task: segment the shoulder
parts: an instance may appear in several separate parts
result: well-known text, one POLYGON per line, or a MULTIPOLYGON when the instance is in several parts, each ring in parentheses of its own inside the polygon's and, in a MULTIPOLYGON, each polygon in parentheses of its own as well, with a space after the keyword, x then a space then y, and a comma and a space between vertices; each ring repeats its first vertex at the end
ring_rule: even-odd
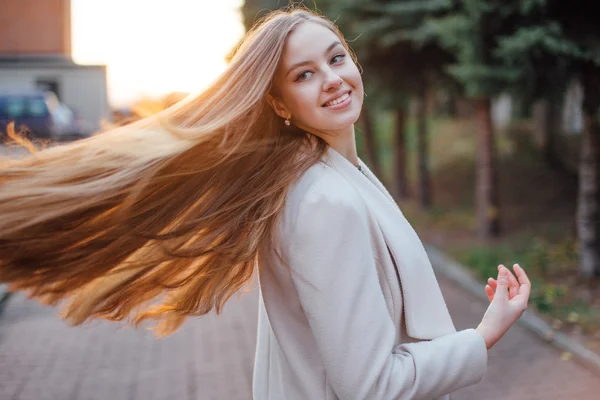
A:
POLYGON ((324 203, 346 207, 356 206, 362 204, 361 199, 358 193, 352 184, 346 180, 344 176, 336 170, 323 162, 319 162, 307 170, 290 189, 288 193, 288 202, 291 207, 297 208, 301 205, 307 206, 324 203))
MULTIPOLYGON (((306 171, 289 190, 282 220, 284 227, 284 233, 312 230, 316 226, 325 221, 337 221, 348 218, 356 220, 367 216, 364 203, 355 188, 335 169, 319 161, 306 171)), ((331 224, 330 229, 336 229, 335 224, 331 224)))

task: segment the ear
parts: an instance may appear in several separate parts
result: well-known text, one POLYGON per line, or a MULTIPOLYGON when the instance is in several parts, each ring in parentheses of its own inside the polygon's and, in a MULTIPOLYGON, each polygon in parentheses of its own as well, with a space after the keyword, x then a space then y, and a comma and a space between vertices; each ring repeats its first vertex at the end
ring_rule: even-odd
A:
POLYGON ((267 94, 267 100, 269 104, 273 109, 276 114, 282 118, 287 119, 291 118, 291 114, 289 113, 282 100, 276 97, 275 98, 271 93, 267 94))

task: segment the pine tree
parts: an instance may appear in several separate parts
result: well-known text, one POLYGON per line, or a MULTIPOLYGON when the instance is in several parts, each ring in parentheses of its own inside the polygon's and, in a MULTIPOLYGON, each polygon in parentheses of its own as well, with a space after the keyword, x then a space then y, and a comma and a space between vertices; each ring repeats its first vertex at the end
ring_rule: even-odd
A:
POLYGON ((531 103, 537 100, 542 100, 545 106, 542 124, 543 128, 543 142, 542 153, 547 165, 563 173, 570 173, 557 155, 559 150, 557 145, 560 123, 560 112, 563 101, 563 95, 573 75, 573 71, 570 71, 568 58, 558 57, 553 51, 543 50, 547 48, 571 46, 559 37, 560 27, 558 23, 549 19, 547 0, 527 0, 522 2, 519 12, 520 16, 518 27, 511 33, 498 39, 497 55, 512 67, 518 69, 519 75, 516 82, 511 89, 515 96, 531 103))
POLYGON ((598 224, 600 215, 598 182, 600 163, 600 125, 598 119, 600 104, 600 32, 597 28, 597 19, 594 10, 595 2, 588 0, 572 0, 567 3, 557 0, 525 0, 522 12, 537 10, 513 33, 500 39, 497 53, 519 71, 519 82, 531 81, 540 87, 562 86, 560 81, 565 81, 567 77, 575 77, 582 83, 584 94, 583 110, 584 116, 584 127, 581 140, 579 175, 579 185, 576 222, 579 242, 580 260, 580 275, 585 278, 600 276, 600 262, 598 224))
POLYGON ((462 85, 465 93, 475 103, 478 138, 476 169, 476 186, 475 190, 479 238, 486 239, 500 234, 500 209, 498 196, 494 131, 491 119, 491 98, 514 85, 518 76, 518 70, 509 66, 495 53, 498 38, 510 33, 519 22, 521 1, 515 0, 456 0, 444 15, 428 19, 421 26, 410 33, 410 38, 419 43, 428 43, 433 41, 448 50, 455 57, 455 62, 447 67, 447 71, 462 85))
POLYGON ((241 8, 243 23, 246 31, 249 31, 256 22, 271 11, 287 7, 288 5, 301 4, 305 2, 298 0, 245 0, 241 8))

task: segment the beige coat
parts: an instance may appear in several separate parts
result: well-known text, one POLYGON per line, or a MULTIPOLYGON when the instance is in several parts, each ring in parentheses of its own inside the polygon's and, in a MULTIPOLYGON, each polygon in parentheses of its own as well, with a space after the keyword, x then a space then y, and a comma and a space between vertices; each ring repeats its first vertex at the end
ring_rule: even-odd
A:
POLYGON ((366 176, 335 150, 329 149, 323 162, 311 167, 291 189, 278 232, 281 242, 281 254, 295 272, 286 269, 277 256, 263 253, 259 261, 260 292, 258 337, 253 382, 254 400, 311 400, 448 399, 447 394, 480 381, 486 373, 487 351, 483 338, 473 329, 456 332, 427 255, 418 237, 388 192, 366 166, 360 162, 366 176))

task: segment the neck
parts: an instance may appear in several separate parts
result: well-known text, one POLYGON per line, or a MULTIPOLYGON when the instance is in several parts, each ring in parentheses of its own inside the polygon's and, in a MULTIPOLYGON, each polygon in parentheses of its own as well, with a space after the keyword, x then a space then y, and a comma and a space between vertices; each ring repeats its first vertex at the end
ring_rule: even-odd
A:
POLYGON ((333 149, 343 156, 354 165, 358 165, 358 159, 355 136, 354 123, 347 128, 325 135, 320 135, 333 149))

